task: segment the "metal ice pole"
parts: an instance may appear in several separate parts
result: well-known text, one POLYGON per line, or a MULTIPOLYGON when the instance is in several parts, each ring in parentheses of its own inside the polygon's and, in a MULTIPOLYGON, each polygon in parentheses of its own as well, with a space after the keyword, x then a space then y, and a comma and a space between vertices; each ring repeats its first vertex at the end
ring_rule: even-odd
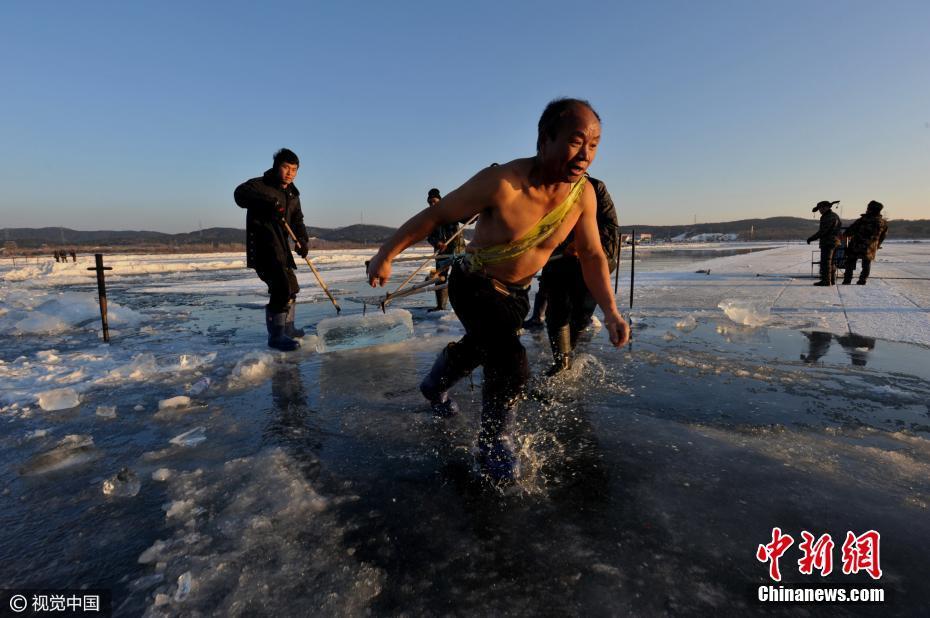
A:
POLYGON ((104 271, 113 269, 112 268, 103 266, 103 255, 99 253, 95 253, 95 266, 86 269, 96 271, 98 290, 98 295, 101 315, 103 338, 105 342, 109 342, 106 289, 105 282, 104 271))
POLYGON ((630 303, 629 305, 631 311, 633 307, 633 300, 635 276, 635 249, 636 245, 635 228, 631 228, 631 235, 632 244, 631 253, 631 271, 630 294, 630 303))

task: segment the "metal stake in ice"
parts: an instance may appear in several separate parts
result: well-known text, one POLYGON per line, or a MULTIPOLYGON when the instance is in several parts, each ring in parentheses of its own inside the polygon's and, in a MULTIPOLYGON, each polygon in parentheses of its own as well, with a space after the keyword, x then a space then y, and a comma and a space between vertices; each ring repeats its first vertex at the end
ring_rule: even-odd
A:
POLYGON ((96 270, 98 293, 102 324, 103 338, 105 342, 109 342, 109 337, 107 311, 107 303, 104 271, 108 270, 112 270, 112 267, 103 267, 103 254, 95 253, 95 267, 90 267, 86 270, 96 270))

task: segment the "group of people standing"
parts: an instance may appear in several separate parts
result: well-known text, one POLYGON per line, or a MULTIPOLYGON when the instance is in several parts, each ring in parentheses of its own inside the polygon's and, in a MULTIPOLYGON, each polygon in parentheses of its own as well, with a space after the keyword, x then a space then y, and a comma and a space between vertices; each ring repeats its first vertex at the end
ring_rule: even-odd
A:
POLYGON ((72 260, 72 262, 76 262, 76 251, 72 249, 68 251, 62 250, 56 250, 52 253, 56 262, 67 262, 69 255, 72 260))
MULTIPOLYGON (((375 287, 390 280, 392 259, 409 246, 426 238, 443 254, 436 264, 437 308, 443 308, 448 299, 465 329, 465 336, 444 348, 419 387, 436 416, 454 416, 458 407, 448 394, 451 386, 479 366, 483 367, 481 426, 478 437, 476 460, 482 472, 494 482, 513 480, 516 458, 506 430, 514 407, 522 394, 529 374, 526 352, 518 337, 529 308, 529 283, 557 251, 563 263, 544 274, 550 285, 550 319, 563 359, 576 339, 571 326, 586 326, 595 303, 604 311, 604 325, 614 346, 622 346, 629 338, 629 328, 617 309, 609 280, 610 267, 604 250, 598 209, 610 199, 603 185, 586 176, 601 138, 600 118, 588 101, 564 98, 549 102, 539 120, 535 155, 486 168, 443 198, 438 190, 428 193, 429 206, 403 224, 368 263, 368 282, 375 287), (465 247, 453 237, 457 225, 477 218, 473 240, 465 247), (583 281, 584 294, 579 294, 578 281, 583 281)), ((265 311, 269 346, 285 351, 297 348, 294 305, 298 288, 286 228, 294 230, 297 252, 304 257, 310 244, 294 181, 299 164, 296 154, 284 148, 275 155, 273 166, 263 176, 246 181, 235 190, 235 202, 247 211, 247 263, 268 286, 270 298, 265 311)))
MULTIPOLYGON (((385 285, 391 276, 393 259, 406 248, 426 238, 438 253, 434 270, 428 277, 436 282, 436 311, 450 303, 466 332, 462 338, 443 347, 419 388, 437 417, 451 417, 459 410, 449 393, 452 386, 479 366, 483 367, 481 418, 475 457, 482 473, 496 483, 513 480, 517 461, 507 431, 514 407, 523 394, 530 373, 525 350, 519 339, 523 329, 545 326, 553 352, 552 375, 569 367, 580 334, 590 323, 595 307, 600 305, 611 344, 619 348, 629 340, 630 328, 618 311, 608 277, 617 266, 620 237, 615 207, 604 182, 587 176, 601 138, 600 117, 587 100, 563 98, 548 103, 539 120, 535 155, 487 167, 443 198, 438 188, 428 191, 426 208, 404 223, 381 247, 367 265, 367 278, 372 287, 385 285), (542 270, 535 316, 528 322, 530 282, 542 270), (458 226, 477 218, 472 242, 466 246, 458 226)), ((246 181, 235 190, 235 202, 247 211, 247 263, 267 285, 270 297, 265 313, 269 346, 284 351, 296 349, 302 332, 294 326, 295 297, 299 289, 288 237, 293 237, 296 252, 305 258, 310 244, 294 181, 300 164, 296 154, 284 148, 275 154, 273 165, 263 176, 246 181)), ((865 284, 871 261, 888 231, 878 202, 870 202, 866 213, 848 229, 845 284, 850 282, 857 258, 863 261, 859 284, 865 284)), ((838 202, 821 202, 814 208, 822 213, 820 228, 807 242, 819 240, 822 253, 820 286, 834 283, 833 251, 839 244, 842 223, 831 207, 838 202)))
POLYGON ((832 209, 839 201, 821 201, 811 211, 821 213, 820 223, 818 231, 806 240, 808 244, 818 240, 820 251, 820 279, 813 285, 820 286, 836 285, 836 262, 834 258, 836 250, 840 247, 844 238, 848 241, 845 250, 845 269, 842 284, 847 285, 851 284, 857 261, 861 261, 861 267, 857 285, 865 285, 870 274, 871 265, 887 234, 888 226, 881 214, 884 205, 874 200, 868 203, 866 211, 844 231, 841 219, 832 209))

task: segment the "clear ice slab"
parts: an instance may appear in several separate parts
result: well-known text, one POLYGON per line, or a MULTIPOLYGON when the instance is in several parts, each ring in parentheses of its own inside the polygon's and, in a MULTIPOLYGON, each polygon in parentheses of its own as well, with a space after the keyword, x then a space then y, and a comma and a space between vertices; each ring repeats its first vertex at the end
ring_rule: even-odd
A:
POLYGON ((366 315, 359 314, 350 316, 329 318, 320 321, 317 326, 317 334, 319 337, 318 352, 327 352, 360 348, 403 341, 412 337, 414 333, 412 315, 404 309, 391 309, 385 313, 373 312, 366 315))

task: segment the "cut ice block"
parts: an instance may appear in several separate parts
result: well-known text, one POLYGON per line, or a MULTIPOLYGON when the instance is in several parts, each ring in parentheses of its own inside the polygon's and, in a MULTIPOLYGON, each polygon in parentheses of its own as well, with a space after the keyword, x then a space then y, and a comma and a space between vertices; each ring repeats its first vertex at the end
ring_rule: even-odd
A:
POLYGON ((46 411, 54 411, 73 408, 80 404, 80 398, 77 392, 72 388, 59 388, 38 393, 36 397, 41 408, 46 411))
POLYGON ((360 348, 402 341, 411 338, 414 332, 411 313, 402 309, 392 309, 384 313, 373 312, 366 315, 356 315, 323 319, 317 326, 317 333, 319 337, 318 352, 327 352, 360 348))
POLYGON ((739 299, 734 300, 725 300, 720 302, 718 306, 731 320, 737 323, 752 327, 758 327, 768 322, 771 318, 770 307, 756 302, 739 299))

